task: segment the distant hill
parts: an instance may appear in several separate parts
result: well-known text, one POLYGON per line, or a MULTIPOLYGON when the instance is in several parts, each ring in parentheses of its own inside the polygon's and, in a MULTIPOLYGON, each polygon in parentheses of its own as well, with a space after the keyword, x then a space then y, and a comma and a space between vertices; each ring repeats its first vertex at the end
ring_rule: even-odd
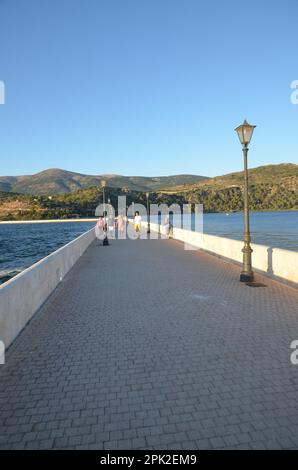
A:
MULTIPOLYGON (((249 185, 251 186, 259 184, 264 185, 273 185, 282 184, 286 186, 287 188, 297 190, 298 186, 298 165, 290 163, 281 163, 283 164, 269 165, 253 168, 248 170, 249 176, 249 185)), ((215 188, 219 189, 235 187, 243 187, 244 177, 243 171, 241 171, 211 178, 192 183, 186 186, 184 185, 177 185, 170 188, 170 192, 193 191, 203 188, 215 188)))
MULTIPOLYGON (((249 196, 250 206, 252 210, 277 210, 298 209, 298 165, 289 163, 263 166, 249 170, 249 196)), ((243 209, 243 199, 244 177, 243 172, 236 172, 187 185, 182 185, 170 188, 163 192, 168 196, 173 194, 177 198, 183 198, 190 203, 204 203, 204 210, 212 212, 231 211, 238 211, 243 209)))
MULTIPOLYGON (((76 173, 63 172, 62 170, 49 170, 43 173, 47 178, 52 171, 56 177, 62 171, 62 176, 71 174, 67 183, 63 177, 59 185, 60 189, 67 186, 68 190, 61 194, 53 194, 49 192, 45 195, 20 194, 0 189, 0 220, 23 220, 61 218, 71 218, 94 217, 96 205, 102 202, 102 189, 100 185, 100 179, 94 185, 94 178, 105 178, 109 181, 106 195, 111 199, 112 206, 117 207, 117 196, 121 194, 127 196, 127 204, 130 205, 133 201, 146 204, 146 197, 145 192, 150 190, 150 203, 164 204, 203 203, 205 212, 226 212, 239 211, 243 209, 243 172, 233 173, 209 179, 187 183, 188 175, 155 178, 111 176, 87 177, 89 187, 75 190, 71 190, 69 184, 74 182, 77 177, 76 173), (133 184, 143 190, 128 188, 128 183, 133 184), (166 187, 166 185, 174 182, 174 186, 166 187), (151 189, 156 184, 155 190, 151 189)), ((250 209, 255 210, 298 210, 298 165, 292 164, 281 164, 264 166, 249 170, 249 191, 250 209)), ((12 189, 13 181, 7 180, 1 184, 10 184, 12 189)), ((189 175, 190 179, 199 178, 189 175)), ((60 178, 56 178, 56 186, 60 178)), ((18 185, 23 182, 19 178, 18 185)))
POLYGON ((192 175, 180 175, 156 177, 129 176, 115 175, 87 175, 59 169, 49 169, 33 175, 19 176, 4 176, 0 177, 0 191, 37 195, 49 195, 67 193, 93 186, 100 186, 102 181, 106 179, 108 187, 115 188, 125 188, 137 191, 148 191, 157 190, 179 185, 196 183, 208 177, 192 175))

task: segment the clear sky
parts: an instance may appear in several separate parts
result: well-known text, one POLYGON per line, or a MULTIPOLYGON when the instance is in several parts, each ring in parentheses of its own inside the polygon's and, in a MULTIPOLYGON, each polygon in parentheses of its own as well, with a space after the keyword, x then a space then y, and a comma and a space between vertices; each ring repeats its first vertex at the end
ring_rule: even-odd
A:
POLYGON ((234 129, 245 118, 257 126, 251 145, 249 165, 254 167, 264 164, 286 162, 298 163, 298 105, 290 104, 291 82, 298 79, 298 0, 203 0, 0 0, 0 79, 5 83, 6 101, 0 108, 0 175, 31 174, 47 168, 57 167, 89 174, 114 173, 129 175, 164 175, 182 173, 192 173, 212 176, 242 169, 242 151, 234 129))

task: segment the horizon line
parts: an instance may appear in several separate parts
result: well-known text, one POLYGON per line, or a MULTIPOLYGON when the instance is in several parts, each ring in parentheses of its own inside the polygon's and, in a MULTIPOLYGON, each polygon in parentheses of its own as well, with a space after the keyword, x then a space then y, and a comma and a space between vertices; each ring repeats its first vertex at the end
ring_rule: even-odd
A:
MULTIPOLYGON (((214 178, 218 176, 223 176, 234 173, 240 173, 244 170, 237 170, 226 173, 220 175, 210 176, 200 174, 190 173, 178 173, 162 175, 128 175, 120 173, 100 173, 96 174, 84 173, 77 171, 56 167, 50 167, 39 171, 36 171, 35 173, 7 175, 0 175, 0 178, 23 177, 28 177, 33 176, 49 171, 62 171, 75 174, 84 176, 97 177, 115 177, 140 178, 162 178, 178 176, 191 176, 203 178, 210 179, 214 178)), ((249 170, 255 169, 268 166, 294 165, 298 167, 298 164, 293 162, 282 162, 278 163, 272 163, 261 165, 254 167, 250 167, 249 170)))

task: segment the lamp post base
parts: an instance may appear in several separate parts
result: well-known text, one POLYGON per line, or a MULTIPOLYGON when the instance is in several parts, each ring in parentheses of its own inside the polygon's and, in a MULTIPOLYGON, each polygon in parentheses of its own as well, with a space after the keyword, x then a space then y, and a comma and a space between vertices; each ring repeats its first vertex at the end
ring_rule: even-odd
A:
MULTIPOLYGON (((253 251, 250 245, 250 241, 246 238, 244 242, 244 246, 242 250, 243 256, 243 262, 242 271, 240 275, 240 281, 243 282, 252 282, 254 278, 254 274, 252 270, 252 268, 251 255, 253 251)), ((249 237, 249 236, 246 232, 245 237, 249 237)))
POLYGON ((107 234, 103 240, 103 246, 109 246, 109 241, 107 236, 107 234))
POLYGON ((254 276, 253 272, 249 273, 243 272, 241 272, 240 277, 240 282, 253 282, 254 278, 254 276))

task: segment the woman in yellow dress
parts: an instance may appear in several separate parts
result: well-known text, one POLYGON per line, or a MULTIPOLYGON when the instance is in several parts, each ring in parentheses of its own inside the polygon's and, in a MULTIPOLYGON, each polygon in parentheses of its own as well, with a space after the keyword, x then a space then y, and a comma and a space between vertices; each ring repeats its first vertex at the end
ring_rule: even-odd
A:
POLYGON ((138 211, 135 212, 134 223, 134 228, 136 232, 140 232, 141 230, 141 217, 138 211))

